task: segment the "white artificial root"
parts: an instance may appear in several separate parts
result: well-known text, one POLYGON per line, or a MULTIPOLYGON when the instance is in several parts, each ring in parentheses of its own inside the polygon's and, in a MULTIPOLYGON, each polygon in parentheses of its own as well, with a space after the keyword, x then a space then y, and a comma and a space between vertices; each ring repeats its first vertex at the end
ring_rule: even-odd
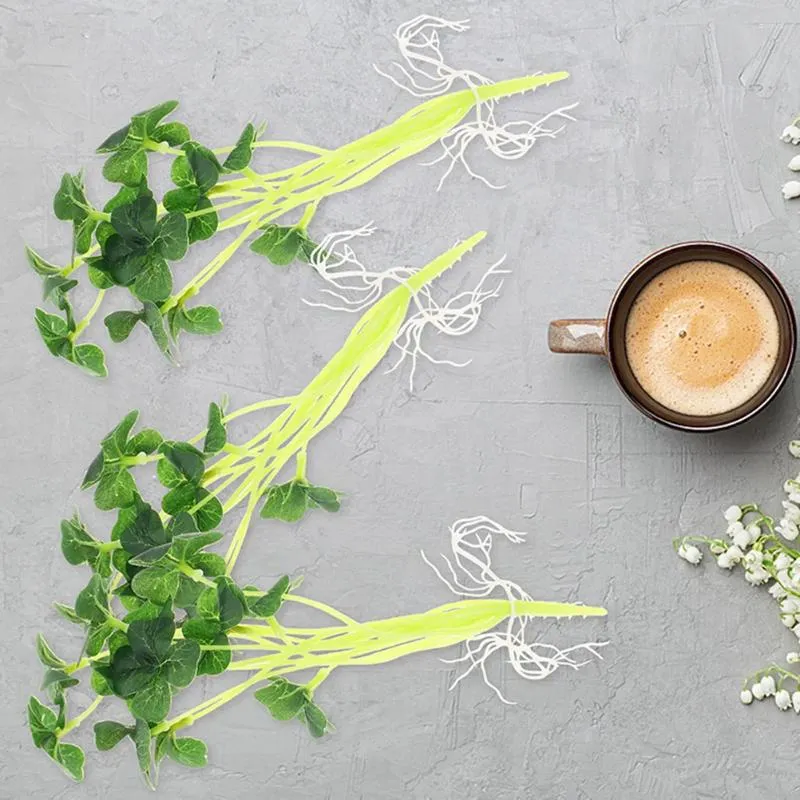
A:
POLYGON ((402 282, 415 271, 401 266, 378 272, 370 270, 362 264, 349 243, 352 239, 370 236, 376 231, 371 223, 359 228, 328 234, 311 253, 310 263, 331 288, 320 290, 325 294, 335 298, 336 303, 315 302, 303 300, 309 306, 353 313, 361 312, 375 302, 382 295, 385 281, 402 282))
POLYGON ((515 583, 501 578, 492 570, 491 555, 493 536, 501 536, 514 544, 524 541, 525 533, 507 529, 484 515, 457 520, 450 528, 452 558, 442 555, 447 571, 441 570, 422 553, 422 558, 453 593, 463 597, 480 598, 487 597, 497 590, 502 590, 512 605, 512 612, 504 629, 477 635, 466 643, 466 654, 458 659, 442 660, 446 663, 464 663, 468 666, 451 684, 451 689, 473 671, 479 669, 485 682, 504 703, 511 704, 489 678, 485 663, 494 652, 505 651, 509 662, 516 673, 527 680, 541 680, 563 666, 577 669, 587 663, 588 659, 576 661, 572 654, 581 652, 602 659, 598 651, 606 642, 590 642, 563 649, 543 643, 525 641, 526 627, 532 618, 514 613, 515 602, 532 601, 531 597, 515 583))
POLYGON ((508 274, 509 270, 499 270, 506 257, 503 257, 489 268, 474 288, 457 294, 442 305, 435 300, 429 288, 425 287, 413 297, 418 310, 404 322, 393 343, 400 351, 400 357, 386 372, 392 372, 400 367, 406 359, 410 359, 409 389, 413 392, 414 379, 420 356, 432 364, 445 364, 458 368, 468 365, 470 360, 462 362, 435 358, 423 347, 422 340, 423 333, 429 325, 441 333, 451 336, 461 336, 472 331, 478 323, 485 302, 498 296, 503 285, 502 279, 492 288, 485 288, 486 281, 492 276, 508 274))
MULTIPOLYGON (((455 69, 446 64, 440 48, 439 30, 447 30, 460 33, 469 29, 468 20, 452 21, 429 15, 420 15, 398 27, 394 35, 404 64, 396 61, 390 65, 401 77, 394 75, 375 66, 376 71, 402 89, 419 98, 430 98, 447 92, 459 81, 472 90, 494 82, 474 71, 455 69)), ((438 158, 425 163, 431 165, 447 159, 450 163, 438 184, 439 189, 457 163, 461 163, 471 177, 477 178, 491 188, 501 188, 473 170, 465 159, 466 149, 476 139, 480 139, 490 152, 502 159, 511 160, 523 157, 540 138, 555 138, 564 129, 565 124, 553 126, 551 120, 575 120, 569 113, 578 103, 562 107, 546 114, 533 122, 522 120, 499 125, 494 117, 495 100, 478 101, 476 108, 476 119, 460 124, 440 140, 444 151, 438 158)))

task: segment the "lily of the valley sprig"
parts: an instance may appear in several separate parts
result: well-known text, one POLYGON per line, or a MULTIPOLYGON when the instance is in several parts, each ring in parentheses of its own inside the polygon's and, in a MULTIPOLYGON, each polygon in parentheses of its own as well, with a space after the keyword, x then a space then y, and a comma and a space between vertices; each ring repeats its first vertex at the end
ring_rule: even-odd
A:
MULTIPOLYGON (((777 522, 754 504, 733 505, 724 510, 725 532, 717 537, 691 535, 678 538, 673 543, 678 555, 690 564, 699 565, 703 558, 703 549, 707 550, 721 569, 740 572, 752 587, 765 587, 776 602, 781 623, 800 641, 800 552, 793 544, 800 534, 800 474, 784 482, 785 498, 782 502, 782 513, 777 522)), ((777 708, 784 711, 792 709, 800 715, 800 671, 773 663, 747 677, 739 695, 741 702, 746 704, 772 697, 777 708)), ((787 653, 786 660, 789 665, 800 664, 800 653, 793 649, 787 653)), ((800 440, 789 443, 789 451, 793 457, 800 458, 800 440)))

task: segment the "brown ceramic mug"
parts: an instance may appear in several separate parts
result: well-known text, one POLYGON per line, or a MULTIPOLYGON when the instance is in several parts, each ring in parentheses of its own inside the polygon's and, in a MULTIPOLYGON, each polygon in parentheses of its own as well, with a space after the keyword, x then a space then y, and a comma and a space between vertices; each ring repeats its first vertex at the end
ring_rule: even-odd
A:
POLYGON ((794 312, 786 292, 774 274, 754 256, 733 246, 711 242, 686 242, 667 247, 648 256, 633 268, 617 289, 605 319, 567 319, 550 322, 548 338, 550 351, 558 353, 583 353, 605 356, 621 390, 640 411, 657 422, 684 431, 717 431, 732 427, 753 417, 769 404, 785 383, 792 368, 797 342, 797 332, 794 312), (741 405, 723 413, 706 416, 694 416, 677 412, 662 405, 645 392, 633 373, 627 358, 625 338, 628 315, 640 291, 658 274, 673 266, 695 260, 716 262, 729 265, 742 271, 758 283, 772 303, 779 324, 779 344, 777 358, 769 376, 754 396, 741 405))

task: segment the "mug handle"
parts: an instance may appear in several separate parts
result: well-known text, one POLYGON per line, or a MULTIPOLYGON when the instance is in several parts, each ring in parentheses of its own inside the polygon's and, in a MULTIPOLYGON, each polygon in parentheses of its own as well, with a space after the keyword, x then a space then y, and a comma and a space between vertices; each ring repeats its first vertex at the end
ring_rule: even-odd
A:
POLYGON ((556 353, 572 353, 591 354, 605 356, 606 352, 605 342, 606 324, 606 319, 564 319, 550 322, 548 332, 548 343, 550 351, 556 353))

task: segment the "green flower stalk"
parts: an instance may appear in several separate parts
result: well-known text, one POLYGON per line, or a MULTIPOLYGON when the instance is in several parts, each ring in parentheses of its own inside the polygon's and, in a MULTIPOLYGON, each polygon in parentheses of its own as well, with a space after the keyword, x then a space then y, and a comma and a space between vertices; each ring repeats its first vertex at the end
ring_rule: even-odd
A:
MULTIPOLYGON (((44 298, 56 307, 58 314, 38 307, 34 317, 49 352, 101 377, 107 373, 104 353, 98 345, 82 341, 110 290, 126 289, 137 303, 136 308, 108 313, 103 320, 113 343, 125 341, 140 324, 148 329, 161 352, 174 359, 180 333, 213 334, 222 329, 221 315, 214 306, 194 304, 196 296, 244 246, 282 267, 298 260, 311 264, 326 281, 330 272, 322 267, 331 256, 308 232, 320 203, 332 196, 364 185, 387 169, 441 142, 449 164, 464 163, 465 148, 477 138, 502 159, 517 158, 526 153, 538 138, 555 136, 561 128, 547 127, 550 117, 570 118, 563 108, 534 123, 496 124, 493 107, 497 101, 567 79, 566 71, 530 75, 492 83, 470 72, 453 71, 442 63, 437 72, 449 77, 438 89, 449 94, 432 96, 391 123, 339 148, 329 150, 301 143, 263 139, 264 130, 248 122, 234 146, 212 149, 196 141, 185 124, 167 119, 179 104, 172 100, 132 116, 130 123, 106 139, 97 150, 107 156, 102 174, 118 191, 103 204, 89 198, 81 173, 64 175, 53 203, 55 215, 73 228, 73 256, 65 267, 51 263, 27 247, 28 262, 43 280, 44 298), (178 288, 175 274, 194 243, 223 235, 227 230, 233 233, 216 255, 178 288), (306 160, 289 168, 260 172, 252 164, 255 153, 277 148, 295 152, 306 160), (157 199, 148 180, 151 159, 169 159, 173 188, 157 199), (96 289, 95 299, 83 317, 75 316, 72 299, 84 266, 89 283, 96 289), (466 90, 448 92, 456 81, 464 81, 466 90)), ((407 40, 398 38, 402 56, 411 66, 421 56, 419 47, 409 49, 407 40)), ((415 35, 441 23, 426 17, 415 35)), ((435 58, 423 62, 433 70, 441 55, 435 47, 435 58)))

